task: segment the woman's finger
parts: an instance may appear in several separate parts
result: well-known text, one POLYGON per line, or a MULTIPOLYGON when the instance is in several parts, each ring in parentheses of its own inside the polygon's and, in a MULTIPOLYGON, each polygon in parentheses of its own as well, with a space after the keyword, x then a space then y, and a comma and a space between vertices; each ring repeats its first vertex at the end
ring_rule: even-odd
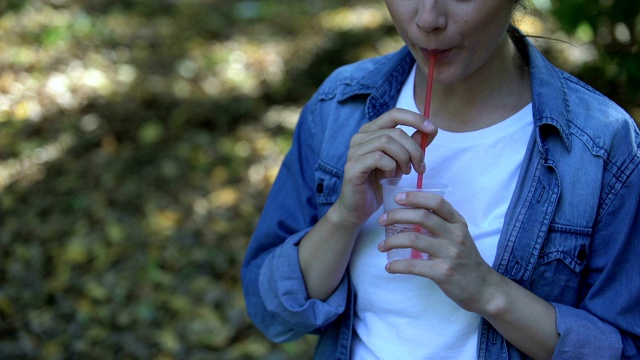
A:
POLYGON ((389 226, 397 224, 412 224, 424 228, 433 236, 438 237, 443 235, 450 231, 451 223, 447 222, 434 212, 420 208, 414 208, 408 209, 398 208, 381 215, 379 222, 382 226, 389 226))
POLYGON ((350 159, 348 159, 345 165, 345 179, 348 183, 349 179, 353 178, 356 184, 362 184, 366 182, 370 173, 377 170, 382 172, 385 177, 393 177, 397 175, 398 165, 396 161, 387 154, 381 151, 374 151, 358 157, 350 159))
POLYGON ((411 192, 400 193, 393 199, 400 205, 412 208, 419 208, 428 210, 434 213, 447 222, 461 224, 466 226, 466 221, 462 215, 443 197, 437 194, 425 192, 409 191, 411 192))
POLYGON ((438 238, 415 231, 411 231, 394 235, 387 238, 378 244, 378 251, 385 252, 395 249, 405 248, 411 248, 430 255, 430 259, 439 258, 446 254, 446 244, 444 244, 442 239, 438 238))
POLYGON ((348 156, 349 159, 361 156, 378 151, 383 152, 396 161, 404 174, 410 174, 412 164, 417 170, 424 162, 424 156, 420 150, 405 133, 404 137, 396 134, 385 133, 379 135, 371 138, 353 147, 348 156))
POLYGON ((362 132, 368 132, 377 130, 394 128, 400 125, 409 126, 426 133, 435 133, 437 129, 430 121, 424 118, 421 114, 408 110, 397 108, 388 111, 376 119, 364 125, 360 130, 362 132))

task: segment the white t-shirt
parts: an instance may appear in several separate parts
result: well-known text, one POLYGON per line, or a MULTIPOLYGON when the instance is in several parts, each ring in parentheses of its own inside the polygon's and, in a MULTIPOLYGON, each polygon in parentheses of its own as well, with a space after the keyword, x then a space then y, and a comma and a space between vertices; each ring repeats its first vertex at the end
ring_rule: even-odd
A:
MULTIPOLYGON (((377 244, 384 239, 384 229, 377 222, 383 210, 379 209, 366 223, 358 236, 349 266, 350 275, 356 292, 356 311, 352 355, 354 359, 477 359, 477 337, 481 321, 480 316, 462 309, 452 301, 429 279, 411 275, 388 274, 385 270, 386 254, 377 251, 377 244)), ((434 175, 451 186, 445 197, 467 221, 470 232, 484 260, 489 264, 493 263, 506 211, 513 193, 533 126, 531 105, 528 105, 513 116, 488 128, 470 132, 457 133, 440 130, 434 141, 426 150, 427 180, 434 175)), ((413 90, 415 75, 415 66, 401 92, 396 106, 417 112, 413 90)), ((416 129, 401 127, 410 135, 416 129)), ((418 177, 415 171, 409 176, 418 177)))

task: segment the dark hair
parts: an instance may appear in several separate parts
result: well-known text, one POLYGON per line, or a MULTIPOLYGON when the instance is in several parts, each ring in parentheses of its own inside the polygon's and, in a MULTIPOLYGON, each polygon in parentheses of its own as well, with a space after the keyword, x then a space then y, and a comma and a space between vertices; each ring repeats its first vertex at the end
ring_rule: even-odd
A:
POLYGON ((525 39, 526 35, 521 32, 515 25, 509 24, 507 29, 507 33, 518 52, 522 61, 522 65, 528 68, 529 64, 529 56, 528 51, 527 40, 525 39))
POLYGON ((514 7, 512 13, 512 20, 507 29, 507 33, 512 42, 516 48, 519 54, 522 61, 522 66, 529 67, 529 62, 528 49, 525 37, 526 35, 521 32, 514 24, 514 20, 513 20, 515 12, 523 12, 528 11, 528 7, 523 0, 514 0, 514 7))
MULTIPOLYGON (((518 52, 522 61, 522 64, 527 67, 529 66, 529 56, 528 52, 527 39, 548 40, 555 41, 567 44, 571 46, 575 46, 573 44, 567 41, 550 37, 523 33, 519 28, 514 25, 514 21, 512 20, 507 29, 507 33, 518 52)), ((514 0, 514 7, 511 19, 516 12, 530 12, 531 9, 527 6, 527 1, 523 0, 514 0)))

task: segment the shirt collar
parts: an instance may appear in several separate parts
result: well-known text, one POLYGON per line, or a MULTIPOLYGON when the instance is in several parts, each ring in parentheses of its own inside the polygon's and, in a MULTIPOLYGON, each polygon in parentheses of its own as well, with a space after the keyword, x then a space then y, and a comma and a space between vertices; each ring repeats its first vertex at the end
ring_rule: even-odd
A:
POLYGON ((415 60, 406 46, 403 46, 399 51, 378 58, 371 62, 366 63, 367 68, 363 71, 359 71, 348 78, 343 79, 342 85, 350 85, 343 88, 338 95, 337 100, 341 101, 356 95, 368 95, 366 111, 369 120, 373 120, 395 106, 396 101, 404 82, 412 68, 415 60))
POLYGON ((529 57, 530 75, 532 90, 533 116, 537 131, 539 145, 550 132, 546 130, 550 125, 561 137, 565 148, 569 151, 571 147, 570 125, 571 123, 571 111, 563 77, 562 72, 554 66, 542 55, 538 49, 527 41, 529 57))
MULTIPOLYGON (((542 143, 549 134, 555 132, 559 134, 565 147, 569 151, 571 147, 570 125, 571 113, 563 76, 561 71, 551 64, 537 48, 525 39, 529 61, 529 67, 532 90, 532 103, 534 123, 536 126, 538 143, 542 150, 542 143)), ((344 87, 338 96, 338 102, 356 95, 365 95, 369 96, 366 107, 366 112, 369 120, 373 120, 394 106, 401 88, 415 62, 411 53, 405 45, 397 52, 381 57, 378 61, 371 63, 366 70, 343 80, 343 84, 351 86, 344 87)))

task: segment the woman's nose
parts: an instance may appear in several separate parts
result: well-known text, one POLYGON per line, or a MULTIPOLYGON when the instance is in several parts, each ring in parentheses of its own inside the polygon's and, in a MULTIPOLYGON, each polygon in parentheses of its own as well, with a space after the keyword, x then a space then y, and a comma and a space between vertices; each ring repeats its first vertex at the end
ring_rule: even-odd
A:
POLYGON ((415 21, 419 29, 424 32, 431 32, 443 29, 447 26, 446 4, 444 4, 447 0, 439 1, 441 0, 423 0, 420 4, 418 14, 415 21))

